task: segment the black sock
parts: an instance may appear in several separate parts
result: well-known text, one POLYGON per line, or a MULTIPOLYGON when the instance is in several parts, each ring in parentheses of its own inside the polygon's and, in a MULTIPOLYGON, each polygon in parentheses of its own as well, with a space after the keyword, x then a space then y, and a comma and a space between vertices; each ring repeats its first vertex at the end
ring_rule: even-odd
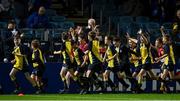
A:
POLYGON ((80 80, 83 84, 82 88, 88 90, 89 84, 88 78, 84 77, 81 77, 80 80))
POLYGON ((65 79, 63 82, 64 86, 64 90, 67 90, 68 88, 66 81, 65 79))
POLYGON ((128 84, 123 80, 125 79, 122 79, 118 78, 118 81, 124 86, 128 86, 128 84))
POLYGON ((89 88, 92 92, 93 88, 93 82, 92 78, 87 78, 89 82, 89 85, 88 90, 89 88))
POLYGON ((13 81, 13 82, 15 86, 15 87, 18 91, 20 88, 19 84, 16 79, 14 80, 13 81))
POLYGON ((104 84, 103 91, 107 91, 108 83, 108 81, 104 81, 104 84))
POLYGON ((108 85, 109 84, 111 88, 115 87, 115 85, 109 77, 108 81, 108 85))

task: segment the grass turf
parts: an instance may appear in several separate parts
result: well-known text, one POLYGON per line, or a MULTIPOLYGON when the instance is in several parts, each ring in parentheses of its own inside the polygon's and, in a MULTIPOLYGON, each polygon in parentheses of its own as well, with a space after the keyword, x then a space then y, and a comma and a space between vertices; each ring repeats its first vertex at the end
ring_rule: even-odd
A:
POLYGON ((0 100, 135 100, 133 101, 142 100, 180 100, 180 94, 89 94, 85 95, 73 94, 52 94, 36 95, 31 95, 25 94, 24 96, 12 95, 0 95, 0 100))

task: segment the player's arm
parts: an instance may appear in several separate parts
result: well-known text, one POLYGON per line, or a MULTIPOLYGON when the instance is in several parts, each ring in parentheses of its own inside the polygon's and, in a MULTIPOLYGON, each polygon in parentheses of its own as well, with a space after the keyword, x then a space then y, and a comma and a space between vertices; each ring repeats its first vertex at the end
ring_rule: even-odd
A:
POLYGON ((32 62, 40 62, 41 61, 39 55, 39 51, 37 51, 34 53, 35 55, 34 59, 32 59, 32 62))
POLYGON ((27 55, 23 54, 24 52, 20 46, 20 49, 21 53, 18 53, 14 51, 11 53, 13 54, 20 57, 26 56, 27 55))
POLYGON ((161 60, 168 56, 168 54, 165 54, 160 57, 154 59, 157 61, 160 61, 161 60))
POLYGON ((17 61, 14 59, 10 61, 12 62, 11 63, 13 64, 17 61))
POLYGON ((62 54, 62 52, 66 49, 65 44, 66 43, 63 43, 59 51, 55 51, 53 52, 55 55, 62 54))
POLYGON ((117 53, 115 49, 115 47, 111 46, 110 47, 110 48, 112 52, 113 56, 110 58, 105 60, 107 61, 107 62, 112 60, 113 59, 117 57, 117 53))
POLYGON ((113 59, 117 57, 117 54, 116 54, 111 57, 112 58, 106 59, 107 62, 112 60, 113 59))
POLYGON ((159 61, 163 59, 168 56, 168 51, 167 53, 168 50, 166 46, 164 49, 164 51, 162 51, 162 54, 164 54, 160 57, 154 59, 157 61, 159 61))
POLYGON ((103 64, 106 60, 107 56, 107 52, 105 52, 105 54, 103 58, 103 64))
POLYGON ((85 67, 84 66, 86 63, 88 59, 88 55, 84 55, 84 59, 83 57, 84 60, 81 65, 81 67, 85 67))
POLYGON ((167 34, 164 32, 164 26, 161 26, 160 31, 163 37, 164 36, 167 34))
POLYGON ((55 51, 53 52, 55 55, 60 54, 62 53, 61 49, 60 51, 55 51))

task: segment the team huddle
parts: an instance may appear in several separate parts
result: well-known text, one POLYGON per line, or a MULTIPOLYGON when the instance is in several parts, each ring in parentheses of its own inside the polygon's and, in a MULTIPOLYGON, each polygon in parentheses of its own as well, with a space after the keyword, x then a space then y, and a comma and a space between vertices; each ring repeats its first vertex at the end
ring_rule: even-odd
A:
MULTIPOLYGON (((110 77, 111 71, 117 79, 119 83, 121 83, 124 91, 130 87, 131 91, 138 93, 143 92, 142 85, 144 80, 157 80, 161 82, 160 91, 164 92, 168 92, 168 85, 167 83, 175 80, 179 80, 180 75, 174 73, 174 67, 176 63, 174 55, 172 41, 170 36, 163 31, 163 27, 160 29, 163 36, 156 39, 155 45, 151 44, 149 34, 141 29, 137 32, 137 38, 131 37, 128 33, 122 37, 107 35, 103 37, 105 38, 100 37, 99 32, 98 26, 90 23, 95 23, 95 19, 90 19, 88 28, 84 32, 82 28, 78 30, 77 34, 72 33, 73 29, 70 27, 70 31, 61 35, 62 45, 60 50, 55 50, 52 54, 58 55, 62 55, 63 62, 62 67, 60 71, 60 78, 64 85, 64 89, 59 92, 62 93, 69 93, 70 81, 71 77, 80 88, 80 94, 84 94, 88 93, 92 91, 100 90, 101 93, 107 92, 107 88, 110 87, 113 92, 117 91, 117 86, 110 77), (152 70, 152 64, 158 64, 159 69, 161 69, 160 75, 155 75, 152 70), (131 84, 131 88, 130 85, 123 79, 128 79, 131 84), (153 49, 157 55, 153 55, 154 53, 153 49), (131 71, 133 67, 134 71, 131 71), (167 82, 166 78, 169 78, 167 82)), ((10 74, 10 78, 14 83, 16 88, 14 92, 16 93, 20 91, 20 87, 17 81, 15 76, 18 71, 24 72, 26 78, 32 85, 36 89, 36 93, 41 93, 45 84, 42 79, 45 68, 43 56, 40 47, 38 40, 32 40, 31 45, 32 51, 31 60, 27 59, 27 56, 24 47, 21 43, 21 37, 15 37, 14 40, 15 47, 12 53, 15 58, 10 63, 14 64, 10 74), (30 75, 27 66, 29 63, 33 63, 33 70, 30 75)))

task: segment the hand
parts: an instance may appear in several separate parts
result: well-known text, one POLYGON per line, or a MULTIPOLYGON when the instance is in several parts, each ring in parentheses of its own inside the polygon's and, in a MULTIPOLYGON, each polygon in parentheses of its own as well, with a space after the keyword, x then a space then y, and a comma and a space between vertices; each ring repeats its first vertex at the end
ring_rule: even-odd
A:
POLYGON ((54 51, 53 54, 57 54, 57 51, 54 51))
POLYGON ((164 26, 161 26, 160 29, 160 31, 164 31, 165 27, 164 29, 164 26))
POLYGON ((128 38, 130 38, 130 36, 128 32, 126 34, 127 39, 128 38))
POLYGON ((14 64, 16 62, 15 59, 10 61, 12 62, 10 63, 14 64))
POLYGON ((107 59, 106 58, 106 62, 109 62, 111 60, 107 59))
POLYGON ((142 35, 142 29, 138 29, 140 30, 136 33, 142 35))
POLYGON ((155 63, 161 62, 160 61, 160 59, 159 58, 155 58, 155 63))
POLYGON ((155 61, 158 61, 159 60, 158 56, 156 59, 155 57, 155 61))

